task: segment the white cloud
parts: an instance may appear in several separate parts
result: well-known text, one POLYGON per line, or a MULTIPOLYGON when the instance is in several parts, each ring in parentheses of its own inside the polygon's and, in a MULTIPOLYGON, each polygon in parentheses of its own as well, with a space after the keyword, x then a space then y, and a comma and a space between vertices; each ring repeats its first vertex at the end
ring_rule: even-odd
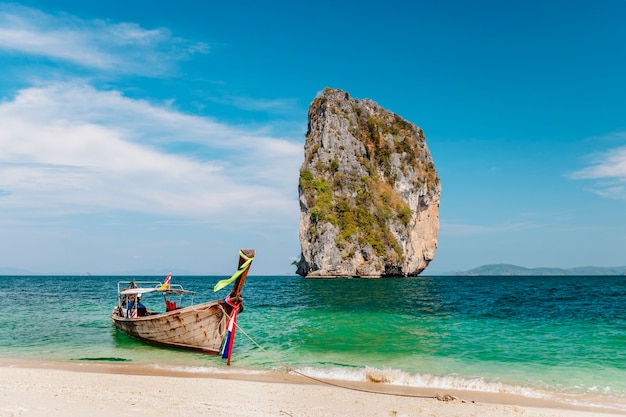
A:
MULTIPOLYGON (((89 271, 144 270, 178 265, 189 271, 220 274, 231 270, 231 248, 254 247, 266 253, 255 264, 267 273, 283 263, 284 254, 297 252, 298 197, 297 192, 298 170, 301 163, 304 126, 284 121, 244 126, 228 125, 214 119, 182 113, 167 102, 157 103, 132 98, 113 87, 93 87, 104 80, 127 79, 140 90, 146 76, 170 80, 178 75, 177 65, 194 54, 207 54, 209 45, 175 37, 167 28, 146 29, 135 23, 88 20, 61 13, 52 14, 14 4, 0 3, 0 53, 7 64, 0 103, 0 228, 4 235, 0 245, 0 266, 12 265, 58 273, 89 271)), ((289 100, 246 100, 239 98, 230 103, 245 109, 274 113, 289 110, 289 100)), ((159 92, 159 80, 151 79, 149 88, 159 92)))
POLYGON ((609 178, 626 179, 626 147, 613 149, 596 157, 593 165, 578 171, 572 174, 572 178, 577 179, 596 179, 609 178))
POLYGON ((173 37, 169 30, 163 28, 145 29, 134 23, 113 23, 101 20, 84 20, 64 14, 54 15, 18 5, 2 3, 0 7, 0 49, 16 53, 46 57, 55 60, 65 61, 83 67, 116 72, 155 76, 170 72, 177 61, 195 53, 206 53, 209 48, 205 43, 195 43, 173 37))
POLYGON ((119 210, 156 214, 164 217, 222 221, 243 218, 259 221, 279 221, 282 216, 297 209, 297 178, 302 149, 300 144, 251 131, 236 129, 205 118, 186 115, 167 108, 154 106, 144 101, 130 99, 115 91, 100 91, 86 85, 70 84, 56 84, 45 87, 25 89, 19 92, 13 100, 5 100, 0 107, 0 215, 23 216, 44 216, 119 210))
POLYGON ((596 180, 591 191, 604 197, 619 199, 626 199, 626 190, 624 186, 626 182, 626 147, 619 147, 596 155, 593 159, 592 165, 571 174, 569 178, 580 180, 596 180))

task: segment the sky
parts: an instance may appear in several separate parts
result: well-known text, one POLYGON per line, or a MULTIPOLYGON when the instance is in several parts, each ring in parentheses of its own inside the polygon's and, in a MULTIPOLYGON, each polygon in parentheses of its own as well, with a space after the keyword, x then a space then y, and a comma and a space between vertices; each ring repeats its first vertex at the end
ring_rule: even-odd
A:
POLYGON ((370 99, 422 128, 441 181, 440 227, 435 258, 422 275, 444 274, 494 263, 509 263, 529 267, 626 266, 626 0, 531 0, 523 2, 430 0, 426 1, 257 1, 217 2, 144 0, 95 2, 71 0, 0 2, 0 270, 47 274, 173 274, 228 275, 236 269, 238 248, 254 248, 257 252, 251 275, 295 274, 292 262, 300 256, 297 177, 303 160, 308 106, 325 87, 346 90, 353 98, 370 99))

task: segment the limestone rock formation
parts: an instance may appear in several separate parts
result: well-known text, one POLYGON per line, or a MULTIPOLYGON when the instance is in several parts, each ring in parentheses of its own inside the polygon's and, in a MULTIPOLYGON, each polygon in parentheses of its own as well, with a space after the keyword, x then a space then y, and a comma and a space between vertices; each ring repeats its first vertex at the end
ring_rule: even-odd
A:
POLYGON ((415 276, 422 272, 434 257, 439 225, 438 215, 441 187, 433 161, 421 129, 368 99, 361 100, 350 98, 347 92, 327 88, 310 106, 303 162, 299 179, 301 256, 297 264, 297 274, 308 277, 358 277, 415 276))

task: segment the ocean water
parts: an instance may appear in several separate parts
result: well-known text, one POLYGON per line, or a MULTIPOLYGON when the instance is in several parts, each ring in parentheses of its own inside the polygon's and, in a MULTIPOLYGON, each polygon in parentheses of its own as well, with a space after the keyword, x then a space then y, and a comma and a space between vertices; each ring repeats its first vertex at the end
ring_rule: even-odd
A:
MULTIPOLYGON (((601 406, 626 411, 626 277, 570 276, 548 277, 429 277, 374 279, 307 279, 289 276, 249 276, 244 288, 245 310, 241 315, 230 368, 217 356, 150 346, 128 337, 113 328, 109 315, 116 302, 117 283, 121 276, 0 276, 0 356, 5 358, 132 363, 196 372, 265 372, 290 367, 310 376, 341 380, 362 381, 372 378, 396 385, 511 393, 581 405, 601 406)), ((195 303, 226 296, 228 289, 213 294, 212 287, 221 277, 174 276, 172 281, 197 292, 195 303)), ((138 280, 160 280, 164 277, 134 277, 138 280)), ((160 309, 145 299, 148 308, 160 309)))

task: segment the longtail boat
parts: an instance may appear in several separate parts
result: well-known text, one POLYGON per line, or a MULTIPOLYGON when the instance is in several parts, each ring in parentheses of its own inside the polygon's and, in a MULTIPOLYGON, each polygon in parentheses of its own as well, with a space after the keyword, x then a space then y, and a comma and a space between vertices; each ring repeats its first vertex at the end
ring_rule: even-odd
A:
POLYGON ((163 282, 129 281, 118 282, 118 303, 111 314, 111 318, 115 327, 126 334, 136 339, 153 344, 169 347, 193 350, 211 354, 220 354, 230 362, 230 360, 236 327, 236 316, 243 308, 242 289, 256 251, 250 249, 242 249, 239 253, 238 269, 230 278, 219 281, 214 288, 215 292, 234 282, 232 290, 226 298, 197 304, 192 303, 195 292, 184 289, 181 285, 171 283, 171 273, 163 282), (147 309, 142 304, 141 296, 149 296, 154 301, 154 294, 162 296, 163 303, 164 311, 160 312, 147 309), (184 306, 185 300, 190 304, 184 306))

